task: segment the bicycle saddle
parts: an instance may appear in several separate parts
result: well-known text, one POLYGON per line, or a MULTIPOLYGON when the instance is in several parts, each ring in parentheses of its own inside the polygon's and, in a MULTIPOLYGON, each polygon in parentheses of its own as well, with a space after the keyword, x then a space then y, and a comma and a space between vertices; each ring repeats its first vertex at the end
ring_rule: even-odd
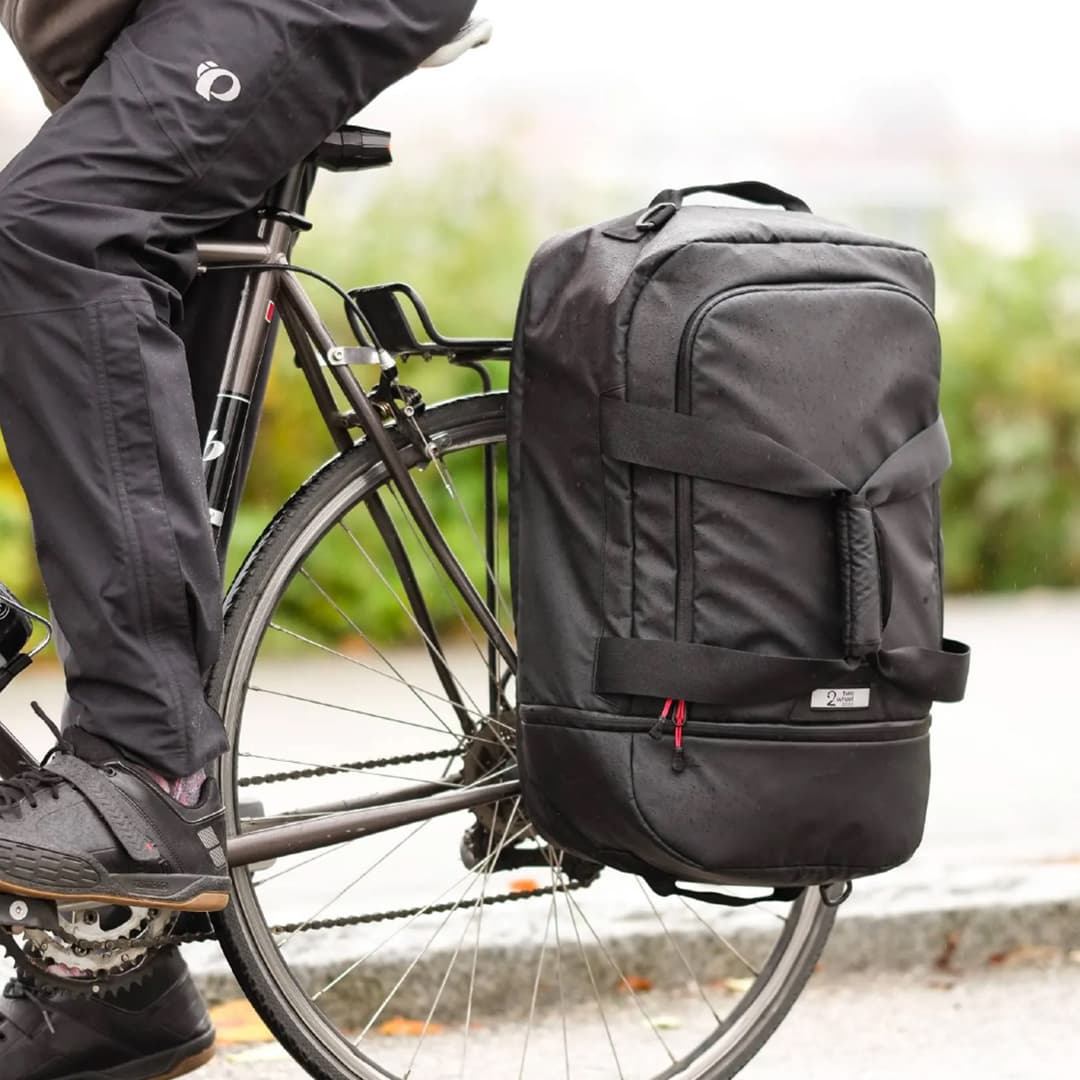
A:
POLYGON ((421 68, 433 68, 445 66, 455 61, 472 49, 488 44, 491 40, 494 32, 494 24, 490 19, 476 18, 466 23, 453 40, 438 50, 421 64, 421 68))

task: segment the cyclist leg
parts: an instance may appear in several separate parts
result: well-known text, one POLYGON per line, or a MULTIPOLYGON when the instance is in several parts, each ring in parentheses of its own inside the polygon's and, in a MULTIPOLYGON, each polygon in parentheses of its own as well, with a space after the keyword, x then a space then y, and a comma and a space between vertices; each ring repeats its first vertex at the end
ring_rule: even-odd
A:
MULTIPOLYGON (((34 141, 0 175, 0 424, 30 503, 43 575, 69 647, 67 674, 75 727, 68 734, 81 757, 98 761, 116 749, 130 775, 185 777, 217 757, 225 745, 222 726, 203 696, 204 677, 216 658, 220 639, 220 583, 209 525, 191 384, 177 326, 184 292, 195 274, 194 238, 256 204, 267 189, 347 118, 452 36, 470 12, 473 0, 143 0, 136 18, 74 101, 50 118, 34 141)), ((155 851, 170 851, 172 822, 161 817, 148 784, 129 791, 153 822, 155 851)), ((116 837, 116 823, 101 806, 87 820, 132 855, 116 837)), ((25 813, 18 843, 45 845, 25 813)), ((79 838, 77 828, 70 836, 75 848, 102 837, 79 838)), ((14 884, 0 856, 0 885, 14 884)), ((176 871, 162 854, 160 871, 176 871)))

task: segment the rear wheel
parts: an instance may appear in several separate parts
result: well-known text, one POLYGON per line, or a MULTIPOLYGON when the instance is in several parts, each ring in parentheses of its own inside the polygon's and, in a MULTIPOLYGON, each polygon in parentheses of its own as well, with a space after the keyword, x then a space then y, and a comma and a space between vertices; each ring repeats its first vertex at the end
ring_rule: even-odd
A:
MULTIPOLYGON (((731 1077, 760 1048, 795 1001, 824 946, 834 914, 814 889, 790 905, 763 903, 739 913, 680 898, 658 898, 636 877, 594 867, 544 846, 517 798, 233 873, 234 901, 217 920, 221 942, 241 984, 275 1035, 314 1077, 329 1080, 608 1076, 637 1080, 731 1077)), ((225 652, 213 691, 233 747, 222 763, 222 784, 233 834, 358 805, 379 806, 506 779, 514 767, 513 683, 416 533, 372 448, 361 444, 325 468, 280 514, 251 555, 230 596, 225 652), (393 556, 406 554, 432 618, 423 618, 393 556)), ((429 409, 422 426, 439 459, 434 466, 400 436, 402 452, 439 524, 502 624, 510 626, 505 567, 505 396, 494 393, 429 409), (484 462, 494 465, 498 484, 485 483, 484 462)))

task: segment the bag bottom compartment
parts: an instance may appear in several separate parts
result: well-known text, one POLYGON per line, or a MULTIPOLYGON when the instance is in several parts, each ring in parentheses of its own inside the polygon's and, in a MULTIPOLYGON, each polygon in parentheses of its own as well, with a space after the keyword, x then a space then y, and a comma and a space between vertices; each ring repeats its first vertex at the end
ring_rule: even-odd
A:
POLYGON ((884 872, 909 860, 921 842, 930 790, 929 718, 913 721, 797 724, 693 722, 685 726, 682 772, 673 768, 675 745, 670 723, 659 733, 655 719, 620 717, 550 706, 525 705, 519 709, 519 756, 525 800, 534 824, 547 840, 578 855, 633 873, 667 875, 679 881, 718 885, 811 886, 884 872))

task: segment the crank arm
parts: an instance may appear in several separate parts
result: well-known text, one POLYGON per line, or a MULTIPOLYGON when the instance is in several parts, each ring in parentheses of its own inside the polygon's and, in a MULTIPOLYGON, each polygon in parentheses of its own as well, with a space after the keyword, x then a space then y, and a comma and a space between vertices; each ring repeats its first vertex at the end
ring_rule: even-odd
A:
POLYGON ((0 925, 10 928, 16 926, 23 928, 56 932, 59 928, 59 920, 55 901, 35 899, 5 894, 0 894, 0 925))

